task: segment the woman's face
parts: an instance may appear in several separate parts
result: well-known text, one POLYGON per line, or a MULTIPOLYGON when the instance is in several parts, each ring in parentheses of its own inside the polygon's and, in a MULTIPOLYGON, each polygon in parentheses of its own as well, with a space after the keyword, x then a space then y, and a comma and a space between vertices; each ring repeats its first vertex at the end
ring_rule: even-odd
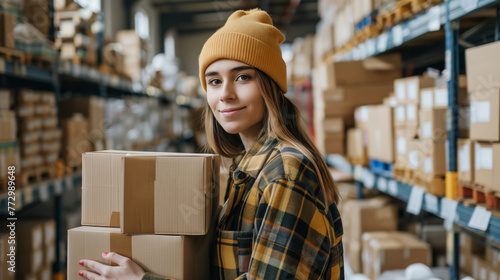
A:
POLYGON ((207 85, 207 97, 208 103, 216 119, 226 132, 233 134, 238 133, 245 136, 256 137, 259 133, 263 125, 263 120, 265 113, 265 105, 258 82, 256 78, 256 70, 252 67, 239 61, 224 59, 215 62, 208 66, 205 73, 205 77, 207 85))

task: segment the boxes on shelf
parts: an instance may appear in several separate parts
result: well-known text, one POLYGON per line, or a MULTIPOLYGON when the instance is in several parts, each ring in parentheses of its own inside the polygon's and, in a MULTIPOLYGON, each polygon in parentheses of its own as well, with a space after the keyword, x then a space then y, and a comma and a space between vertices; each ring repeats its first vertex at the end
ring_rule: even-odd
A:
POLYGON ((313 49, 314 39, 313 35, 309 35, 304 38, 296 38, 293 43, 293 69, 292 75, 293 79, 304 79, 311 76, 311 70, 313 66, 313 49))
POLYGON ((28 275, 36 273, 42 267, 44 262, 43 253, 43 225, 40 223, 34 223, 28 222, 26 223, 18 223, 16 230, 16 239, 17 249, 16 253, 17 259, 16 265, 17 263, 16 271, 17 275, 28 275))
POLYGON ((474 149, 475 145, 475 141, 468 139, 458 139, 457 145, 458 165, 458 178, 459 182, 467 184, 472 184, 474 181, 474 175, 475 165, 474 167, 475 158, 474 149))
POLYGON ((92 96, 88 97, 81 97, 71 96, 73 97, 61 98, 60 103, 60 113, 62 118, 69 118, 75 113, 79 113, 88 119, 89 125, 88 138, 92 144, 92 150, 102 150, 104 146, 103 142, 105 133, 105 110, 106 102, 104 98, 92 96))
POLYGON ((17 130, 16 119, 14 111, 6 110, 0 110, 0 142, 11 142, 16 141, 17 137, 16 132, 17 134, 17 130))
MULTIPOLYGON (((17 20, 14 14, 13 14, 8 11, 10 9, 2 9, 2 11, 0 11, 0 45, 1 47, 5 47, 10 49, 14 49, 15 47, 14 29, 17 22, 17 20)), ((3 8, 5 7, 0 7, 3 8)))
POLYGON ((369 106, 369 118, 368 141, 368 155, 370 159, 374 159, 388 163, 393 163, 395 158, 394 143, 393 111, 391 107, 384 105, 378 105, 374 106, 369 106))
POLYGON ((424 186, 428 193, 438 196, 443 196, 445 193, 445 187, 444 176, 446 172, 446 160, 445 141, 436 141, 429 139, 419 140, 418 144, 421 152, 419 156, 419 169, 417 173, 417 182, 422 184, 424 186))
POLYGON ((9 241, 10 232, 6 234, 0 234, 0 261, 1 259, 0 266, 0 278, 4 280, 14 280, 16 275, 15 271, 16 267, 15 268, 16 260, 16 251, 10 251, 11 245, 8 243, 9 241), (10 269, 9 267, 14 267, 10 269))
POLYGON ((399 128, 406 127, 406 106, 404 105, 399 105, 394 108, 394 127, 399 128))
POLYGON ((406 119, 405 121, 406 127, 411 127, 415 128, 419 127, 419 118, 418 114, 419 110, 419 105, 417 104, 409 103, 411 104, 406 104, 405 112, 406 114, 406 119))
POLYGON ((144 41, 136 34, 135 30, 119 30, 116 36, 116 41, 122 45, 123 57, 124 74, 131 78, 133 82, 140 82, 141 78, 141 69, 145 66, 146 62, 146 54, 145 50, 146 46, 144 41))
POLYGON ((448 133, 446 123, 447 109, 443 108, 425 108, 420 111, 420 124, 419 135, 420 139, 445 140, 448 138, 448 133))
POLYGON ((344 122, 342 118, 327 118, 325 119, 315 120, 315 129, 316 143, 320 152, 325 155, 328 154, 344 154, 344 122))
POLYGON ((395 155, 396 153, 395 162, 395 167, 402 169, 409 169, 408 163, 407 147, 410 140, 411 141, 415 138, 417 134, 417 130, 413 128, 395 128, 395 155))
POLYGON ((18 143, 16 142, 0 142, 0 192, 6 191, 8 186, 8 166, 15 166, 16 178, 18 178, 19 173, 21 170, 21 164, 18 143))
POLYGON ((347 130, 347 155, 351 163, 353 164, 368 165, 367 142, 367 134, 364 130, 357 128, 351 128, 347 130))
MULTIPOLYGON (((350 86, 354 86, 362 84, 392 83, 393 80, 401 76, 401 56, 398 54, 390 54, 364 59, 366 60, 356 61, 337 62, 329 61, 319 65, 314 69, 313 78, 313 87, 317 90, 322 90, 332 88, 350 86)), ((388 91, 389 93, 392 89, 388 91)))
MULTIPOLYGON (((420 104, 421 108, 448 108, 448 88, 445 86, 441 86, 439 87, 427 88, 421 89, 420 94, 420 104)), ((458 104, 466 106, 469 105, 469 99, 466 86, 464 85, 460 85, 459 92, 459 97, 458 104)))
POLYGON ((470 111, 470 138, 476 140, 498 142, 500 141, 500 88, 493 89, 471 92, 470 97, 471 102, 470 111))
POLYGON ((334 33, 335 27, 334 29, 333 21, 329 19, 323 19, 318 25, 319 29, 314 38, 313 53, 313 58, 314 66, 321 64, 324 58, 328 55, 333 53, 334 49, 334 33))
POLYGON ((14 92, 11 90, 0 89, 0 110, 11 110, 14 103, 14 92))
POLYGON ((49 15, 50 14, 49 10, 48 1, 25 0, 24 3, 23 10, 25 18, 32 24, 47 38, 49 37, 50 25, 51 19, 49 15))
POLYGON ((491 89, 498 88, 500 84, 500 66, 492 57, 500 57, 500 42, 495 42, 486 44, 476 47, 466 49, 465 53, 466 59, 466 65, 467 85, 469 93, 491 89))
POLYGON ((432 266, 431 249, 429 244, 420 240, 415 236, 409 233, 401 232, 370 232, 363 235, 363 273, 373 280, 378 279, 381 273, 387 270, 400 269, 404 269, 408 266, 415 263, 422 263, 428 266, 432 266))
POLYGON ((363 130, 367 131, 369 127, 369 116, 368 112, 369 108, 368 106, 361 106, 357 108, 356 108, 354 112, 355 127, 363 130))
POLYGON ((493 191, 500 191, 500 185, 497 183, 500 182, 500 143, 494 143, 476 142, 474 146, 474 182, 486 188, 486 190, 493 191))
POLYGON ((102 252, 115 252, 133 260, 145 270, 154 274, 175 279, 205 279, 209 273, 211 264, 209 250, 212 235, 198 236, 145 235, 122 235, 119 228, 93 227, 78 227, 68 231, 68 279, 76 279, 81 267, 77 262, 82 259, 89 259, 99 261, 109 265, 110 263, 102 259, 102 252))
POLYGON ((71 168, 69 169, 80 167, 82 162, 82 154, 91 150, 91 145, 88 139, 89 128, 88 127, 88 122, 86 118, 84 118, 82 114, 76 113, 71 118, 62 120, 63 138, 63 147, 62 152, 66 167, 71 168))
POLYGON ((219 156, 204 154, 158 153, 118 151, 104 151, 100 152, 85 153, 83 157, 82 184, 82 224, 121 227, 123 233, 187 234, 192 235, 202 235, 208 231, 210 218, 218 204, 218 193, 219 183, 218 172, 214 173, 213 170, 219 170, 219 156))
POLYGON ((427 77, 423 76, 412 76, 414 77, 400 78, 394 80, 394 91, 398 104, 411 104, 420 105, 420 93, 421 89, 435 86, 436 82, 434 78, 427 77))

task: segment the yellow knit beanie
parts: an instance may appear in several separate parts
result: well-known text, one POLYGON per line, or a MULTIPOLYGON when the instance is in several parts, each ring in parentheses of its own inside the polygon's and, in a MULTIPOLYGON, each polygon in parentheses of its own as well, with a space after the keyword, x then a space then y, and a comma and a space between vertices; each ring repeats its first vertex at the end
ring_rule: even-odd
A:
POLYGON ((286 71, 286 66, 281 54, 280 45, 285 39, 283 35, 278 29, 273 26, 272 19, 266 12, 259 9, 254 9, 247 11, 240 10, 235 12, 229 17, 224 26, 215 32, 206 42, 203 47, 199 57, 199 62, 200 80, 206 92, 207 87, 205 79, 205 72, 207 67, 212 63, 219 59, 227 59, 236 60, 252 66, 262 71, 271 77, 285 93, 287 92, 286 71))

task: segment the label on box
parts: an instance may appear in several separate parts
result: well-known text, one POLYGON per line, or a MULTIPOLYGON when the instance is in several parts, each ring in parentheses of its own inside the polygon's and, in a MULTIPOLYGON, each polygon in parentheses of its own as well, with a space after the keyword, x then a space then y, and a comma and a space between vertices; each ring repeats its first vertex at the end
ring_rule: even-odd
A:
POLYGON ((419 165, 419 158, 418 151, 409 151, 408 154, 408 159, 409 167, 414 170, 418 169, 419 165))
POLYGON ((389 180, 388 185, 388 193, 393 196, 397 196, 398 194, 398 192, 397 181, 393 180, 389 180))
POLYGON ((433 169, 433 164, 432 157, 425 157, 424 162, 424 167, 423 165, 424 171, 424 173, 432 173, 433 169))
POLYGON ((416 186, 415 185, 412 189, 406 210, 407 212, 415 215, 419 215, 421 211, 424 192, 425 192, 424 189, 416 186))
POLYGON ((422 90, 421 93, 421 107, 424 108, 432 108, 433 106, 433 94, 432 90, 422 90))
POLYGON ((398 137, 396 141, 396 149, 398 154, 406 154, 406 145, 407 139, 404 137, 398 137))
POLYGON ((403 106, 399 106, 397 107, 396 108, 396 119, 399 121, 403 121, 404 123, 405 119, 405 107, 403 106))
POLYGON ((416 105, 412 104, 408 104, 406 107, 406 114, 407 120, 415 120, 416 118, 416 105))
POLYGON ((439 89, 435 89, 434 94, 434 102, 435 106, 444 106, 444 107, 448 106, 448 90, 445 88, 441 88, 439 89))
POLYGON ((400 82, 396 84, 396 98, 401 102, 405 102, 406 98, 406 91, 405 84, 402 82, 400 82))
POLYGON ((358 108, 358 110, 359 114, 355 115, 359 118, 357 119, 364 122, 369 120, 368 112, 368 108, 364 106, 362 106, 358 108))
POLYGON ((422 138, 432 138, 432 123, 430 122, 424 122, 422 125, 422 138))
POLYGON ((412 80, 412 81, 407 82, 407 99, 413 101, 419 100, 418 99, 418 84, 416 80, 412 80))
POLYGON ((380 52, 385 52, 387 49, 387 45, 388 37, 387 33, 384 33, 379 36, 378 35, 377 44, 377 50, 380 52))
POLYGON ((469 227, 485 231, 487 230, 491 216, 491 212, 486 210, 484 207, 476 206, 468 224, 469 227))
POLYGON ((471 123, 484 122, 489 122, 490 120, 490 102, 488 101, 479 101, 477 102, 473 102, 471 103, 470 112, 470 121, 471 123))
POLYGON ((460 147, 459 148, 459 161, 458 163, 460 172, 466 172, 470 171, 470 156, 469 149, 468 145, 464 145, 460 147))
POLYGON ((490 170, 493 169, 493 149, 491 148, 481 148, 480 153, 481 164, 480 162, 481 169, 486 169, 490 170))
POLYGON ((474 152, 475 159, 474 160, 475 169, 481 169, 481 146, 477 143, 475 143, 474 152))
POLYGON ((403 42, 403 29, 401 25, 397 25, 392 28, 393 41, 394 47, 401 45, 403 42))

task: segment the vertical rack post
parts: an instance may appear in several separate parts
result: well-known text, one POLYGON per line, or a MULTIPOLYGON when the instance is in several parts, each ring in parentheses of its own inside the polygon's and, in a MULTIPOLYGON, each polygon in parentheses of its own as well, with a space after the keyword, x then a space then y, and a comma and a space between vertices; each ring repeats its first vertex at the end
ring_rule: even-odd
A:
MULTIPOLYGON (((458 192, 457 169, 457 143, 459 128, 458 82, 459 74, 459 60, 458 37, 459 30, 457 21, 451 22, 449 17, 450 11, 449 2, 447 2, 447 13, 445 27, 445 58, 446 68, 448 72, 448 108, 447 119, 448 141, 448 166, 446 176, 446 197, 449 199, 454 199, 458 192)), ((458 280, 460 276, 460 263, 459 236, 458 232, 453 231, 452 263, 450 267, 450 279, 458 280)))

